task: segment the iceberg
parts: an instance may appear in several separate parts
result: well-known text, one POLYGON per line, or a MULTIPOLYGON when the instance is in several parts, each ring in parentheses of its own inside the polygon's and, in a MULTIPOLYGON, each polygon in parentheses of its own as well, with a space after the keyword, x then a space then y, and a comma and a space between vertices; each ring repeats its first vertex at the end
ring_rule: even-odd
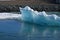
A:
POLYGON ((23 21, 29 22, 42 25, 59 25, 60 23, 60 17, 54 14, 50 15, 46 14, 46 12, 44 11, 41 12, 35 11, 28 6, 27 6, 23 8, 19 7, 21 14, 22 18, 22 22, 23 21))
POLYGON ((43 25, 55 25, 56 27, 56 25, 60 26, 60 17, 54 14, 48 15, 45 11, 39 12, 30 8, 31 7, 27 6, 23 8, 19 7, 20 11, 21 14, 16 14, 18 13, 14 14, 16 13, 0 13, 0 20, 3 19, 18 19, 16 20, 27 22, 36 24, 43 25))

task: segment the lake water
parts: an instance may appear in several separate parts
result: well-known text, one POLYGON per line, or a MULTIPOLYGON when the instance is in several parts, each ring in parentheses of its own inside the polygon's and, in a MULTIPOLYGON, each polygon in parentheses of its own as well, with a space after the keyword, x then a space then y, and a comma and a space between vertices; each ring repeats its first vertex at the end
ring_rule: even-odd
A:
POLYGON ((10 20, 4 19, 6 20, 0 20, 0 40, 60 40, 60 27, 58 26, 49 26, 45 25, 41 26, 42 25, 33 24, 25 22, 22 22, 18 20, 10 20))

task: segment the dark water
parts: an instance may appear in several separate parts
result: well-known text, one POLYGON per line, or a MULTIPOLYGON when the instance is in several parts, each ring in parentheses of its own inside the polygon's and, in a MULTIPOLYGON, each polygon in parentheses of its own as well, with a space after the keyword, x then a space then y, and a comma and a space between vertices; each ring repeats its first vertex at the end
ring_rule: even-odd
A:
POLYGON ((22 22, 15 20, 0 20, 0 40, 60 40, 60 27, 56 26, 42 26, 34 24, 22 22))

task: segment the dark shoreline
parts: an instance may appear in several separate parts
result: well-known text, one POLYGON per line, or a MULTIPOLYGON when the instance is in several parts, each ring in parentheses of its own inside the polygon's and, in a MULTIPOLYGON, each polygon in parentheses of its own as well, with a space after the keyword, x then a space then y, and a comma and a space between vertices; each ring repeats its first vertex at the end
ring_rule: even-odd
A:
MULTIPOLYGON (((31 8, 33 8, 34 10, 37 10, 37 11, 46 11, 46 12, 60 12, 60 8, 59 7, 60 7, 60 5, 54 5, 53 3, 52 5, 38 5, 37 7, 36 5, 30 6, 31 8)), ((0 12, 19 12, 19 7, 24 7, 27 6, 26 4, 25 6, 22 5, 0 5, 0 12)), ((29 5, 28 5, 29 6, 29 5)))

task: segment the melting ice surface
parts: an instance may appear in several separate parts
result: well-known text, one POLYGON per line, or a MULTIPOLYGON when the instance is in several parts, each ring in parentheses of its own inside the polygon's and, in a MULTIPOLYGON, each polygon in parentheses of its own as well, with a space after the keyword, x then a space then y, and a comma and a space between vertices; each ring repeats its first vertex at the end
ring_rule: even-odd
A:
POLYGON ((25 21, 34 23, 42 25, 60 25, 60 17, 54 14, 50 15, 46 14, 46 12, 44 11, 41 12, 35 11, 29 7, 27 5, 25 8, 21 8, 20 6, 20 11, 22 16, 22 20, 25 21))

